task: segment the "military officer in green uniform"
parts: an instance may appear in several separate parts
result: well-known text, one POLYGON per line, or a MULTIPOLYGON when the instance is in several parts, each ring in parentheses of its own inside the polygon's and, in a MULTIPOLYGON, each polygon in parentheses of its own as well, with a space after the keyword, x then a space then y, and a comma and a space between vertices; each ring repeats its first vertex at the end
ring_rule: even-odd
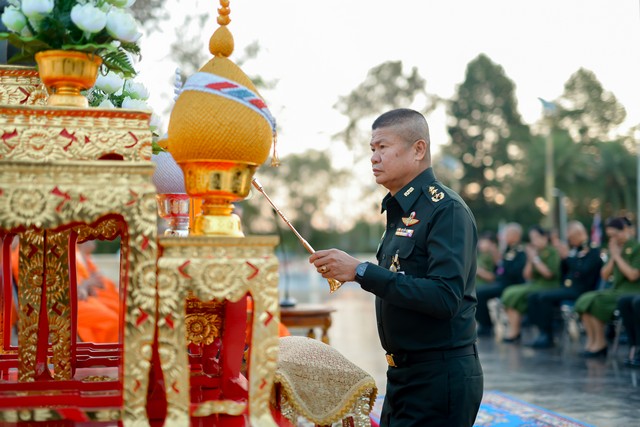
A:
POLYGON ((506 288, 502 294, 501 299, 506 311, 509 325, 509 335, 503 338, 503 342, 510 343, 520 342, 521 334, 522 315, 528 310, 528 296, 536 292, 560 287, 560 264, 561 260, 557 249, 551 245, 549 233, 545 230, 538 226, 533 226, 529 232, 530 243, 526 248, 527 259, 523 273, 524 277, 530 281, 529 283, 514 285, 506 288))
POLYGON ((554 309, 558 308, 564 301, 575 301, 579 296, 588 291, 594 290, 598 285, 602 263, 600 256, 600 248, 589 246, 587 231, 582 223, 578 221, 570 221, 567 226, 567 236, 568 244, 558 243, 557 248, 561 258, 561 287, 532 293, 528 298, 528 321, 539 329, 539 336, 528 345, 534 348, 548 348, 554 346, 553 332, 554 309))
POLYGON ((527 257, 525 252, 524 247, 521 243, 522 235, 522 226, 516 222, 507 223, 502 231, 502 238, 506 245, 496 270, 496 278, 494 283, 489 285, 479 286, 476 293, 477 299, 476 318, 478 325, 478 336, 490 336, 493 332, 493 325, 488 305, 489 301, 495 298, 499 298, 506 288, 513 285, 524 283, 523 271, 525 266, 527 257))
POLYGON ((427 122, 420 113, 406 108, 387 112, 376 119, 372 126, 371 155, 372 169, 377 183, 390 190, 381 203, 387 218, 386 229, 377 253, 378 265, 363 262, 337 249, 317 251, 309 260, 325 278, 358 282, 364 290, 376 294, 376 310, 379 336, 388 361, 387 386, 380 426, 407 427, 472 427, 478 411, 483 391, 483 375, 476 348, 475 293, 477 230, 473 215, 459 196, 436 180, 431 168, 429 132, 427 122))
POLYGON ((640 246, 633 238, 633 231, 630 223, 624 216, 608 220, 605 229, 608 239, 609 258, 607 262, 602 268, 601 277, 607 281, 612 276, 613 282, 611 288, 584 293, 576 302, 574 309, 580 315, 587 337, 585 348, 583 355, 587 357, 594 357, 607 356, 607 344, 605 336, 605 325, 611 319, 616 307, 618 299, 623 295, 640 293, 640 246))

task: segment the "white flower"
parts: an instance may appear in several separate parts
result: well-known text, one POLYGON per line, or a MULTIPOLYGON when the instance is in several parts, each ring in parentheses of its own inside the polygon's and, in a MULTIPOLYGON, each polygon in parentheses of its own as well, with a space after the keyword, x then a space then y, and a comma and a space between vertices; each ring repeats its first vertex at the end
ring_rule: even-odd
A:
POLYGON ((147 103, 141 100, 133 99, 129 96, 125 97, 122 103, 122 108, 128 109, 139 110, 145 110, 150 111, 151 109, 147 103))
POLYGON ((97 88, 108 94, 112 94, 122 88, 124 81, 119 75, 115 73, 110 71, 105 75, 99 74, 95 85, 97 88))
POLYGON ((30 18, 38 17, 42 17, 47 15, 51 13, 54 7, 54 0, 22 0, 22 11, 24 15, 30 18))
POLYGON ((8 30, 13 32, 20 33, 26 25, 27 20, 25 16, 17 7, 13 6, 9 6, 5 8, 5 9, 1 17, 1 20, 8 30))
POLYGON ((115 108, 115 106, 109 99, 105 98, 106 99, 102 100, 98 106, 98 108, 115 108))
POLYGON ((142 83, 131 80, 129 80, 126 86, 126 90, 132 99, 136 99, 145 100, 149 98, 149 91, 142 83))
POLYGON ((106 13, 91 4, 88 3, 83 5, 77 4, 71 10, 70 16, 73 23, 82 30, 89 33, 97 33, 106 27, 107 17, 106 13))
POLYGON ((106 28, 108 33, 113 37, 119 40, 127 42, 136 42, 142 34, 137 31, 137 23, 132 15, 120 9, 113 8, 107 15, 107 19, 106 28))

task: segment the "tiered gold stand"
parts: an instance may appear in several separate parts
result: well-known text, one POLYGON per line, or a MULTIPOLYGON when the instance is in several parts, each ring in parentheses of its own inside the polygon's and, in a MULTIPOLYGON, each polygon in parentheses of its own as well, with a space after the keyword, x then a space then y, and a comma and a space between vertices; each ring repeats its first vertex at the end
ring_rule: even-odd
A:
POLYGON ((172 237, 163 237, 159 240, 161 255, 158 262, 158 290, 160 298, 158 313, 158 340, 167 393, 167 425, 187 425, 189 410, 189 383, 186 338, 174 330, 185 330, 185 304, 189 295, 204 302, 213 300, 218 301, 239 302, 249 294, 253 301, 253 308, 248 365, 248 402, 241 399, 209 400, 190 405, 193 416, 204 417, 214 414, 240 415, 248 412, 251 426, 276 427, 268 407, 277 362, 279 309, 278 300, 278 262, 273 250, 278 242, 277 237, 261 237, 251 236, 243 238, 191 236, 186 238, 172 237))
POLYGON ((156 320, 156 264, 157 256, 155 188, 152 183, 150 113, 135 111, 53 108, 27 104, 39 86, 34 79, 33 70, 2 69, 1 101, 14 104, 0 106, 0 232, 3 244, 3 320, 8 320, 12 290, 9 271, 11 243, 16 235, 20 242, 17 290, 18 346, 12 347, 7 330, 2 338, 0 421, 51 421, 71 418, 75 421, 123 421, 125 425, 147 425, 146 395, 156 320), (101 345, 76 342, 76 324, 75 244, 85 240, 117 238, 121 237, 121 263, 120 278, 122 322, 119 343, 101 345), (117 367, 104 376, 85 376, 82 371, 95 366, 117 367))

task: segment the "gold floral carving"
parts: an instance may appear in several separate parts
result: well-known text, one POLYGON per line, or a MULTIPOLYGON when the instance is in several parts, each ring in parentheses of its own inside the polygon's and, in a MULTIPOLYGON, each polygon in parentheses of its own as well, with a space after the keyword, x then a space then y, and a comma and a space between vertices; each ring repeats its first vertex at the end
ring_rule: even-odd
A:
MULTIPOLYGON (((167 417, 165 425, 189 426, 189 385, 187 348, 183 332, 186 328, 184 318, 186 299, 189 292, 202 301, 237 301, 248 293, 252 296, 254 305, 249 368, 249 413, 251 426, 276 427, 269 408, 269 402, 277 360, 278 342, 277 324, 279 319, 278 292, 278 262, 273 250, 278 241, 275 237, 267 236, 263 237, 251 236, 245 238, 190 236, 185 238, 160 237, 161 255, 158 260, 158 332, 160 359, 167 386, 167 417)), ((226 407, 220 407, 221 400, 214 403, 202 402, 194 408, 194 416, 205 416, 219 410, 228 413, 238 402, 225 403, 226 407)))
MULTIPOLYGON (((118 219, 125 225, 121 231, 123 244, 121 277, 127 288, 124 333, 123 397, 124 405, 121 411, 98 411, 94 413, 109 420, 121 418, 125 426, 149 425, 145 409, 156 312, 156 275, 157 241, 155 188, 150 180, 155 167, 149 162, 73 161, 51 161, 46 163, 25 161, 21 162, 0 162, 0 228, 6 232, 20 234, 19 319, 21 327, 19 337, 19 381, 30 381, 40 375, 31 364, 35 359, 38 343, 38 313, 41 301, 44 258, 46 253, 44 233, 60 234, 56 239, 64 239, 67 230, 77 227, 85 238, 94 231, 81 231, 81 224, 97 226, 105 219, 103 232, 116 231, 118 219)), ((0 417, 9 417, 12 411, 4 411, 0 417)), ((66 342, 59 341, 59 345, 69 346, 66 342)), ((23 411, 31 417, 35 412, 23 411)), ((65 357, 61 349, 59 357, 65 357)), ((53 289, 60 286, 57 282, 53 289)))
POLYGON ((187 297, 185 323, 187 338, 188 342, 198 345, 209 345, 213 343, 216 338, 220 337, 220 332, 222 328, 222 318, 224 310, 224 306, 222 302, 216 301, 210 301, 204 302, 192 297, 187 297))
POLYGON ((204 417, 215 414, 225 414, 237 416, 243 414, 247 407, 246 403, 231 401, 219 401, 215 400, 205 402, 199 405, 197 409, 194 411, 193 416, 198 417, 204 417))
POLYGON ((152 136, 149 123, 151 113, 131 110, 93 108, 89 109, 58 108, 11 106, 0 106, 0 159, 26 161, 86 160, 109 159, 121 159, 129 161, 149 160, 151 156, 151 148, 152 136))
POLYGON ((1 65, 0 68, 0 104, 5 105, 45 105, 47 97, 46 89, 39 79, 38 73, 35 67, 1 65))

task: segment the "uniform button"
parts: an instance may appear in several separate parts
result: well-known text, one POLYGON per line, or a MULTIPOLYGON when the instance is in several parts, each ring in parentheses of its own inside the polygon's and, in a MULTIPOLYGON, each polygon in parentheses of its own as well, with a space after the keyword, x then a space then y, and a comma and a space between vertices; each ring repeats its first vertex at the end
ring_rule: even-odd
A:
POLYGON ((386 254, 383 254, 382 257, 383 260, 386 259, 386 254))

